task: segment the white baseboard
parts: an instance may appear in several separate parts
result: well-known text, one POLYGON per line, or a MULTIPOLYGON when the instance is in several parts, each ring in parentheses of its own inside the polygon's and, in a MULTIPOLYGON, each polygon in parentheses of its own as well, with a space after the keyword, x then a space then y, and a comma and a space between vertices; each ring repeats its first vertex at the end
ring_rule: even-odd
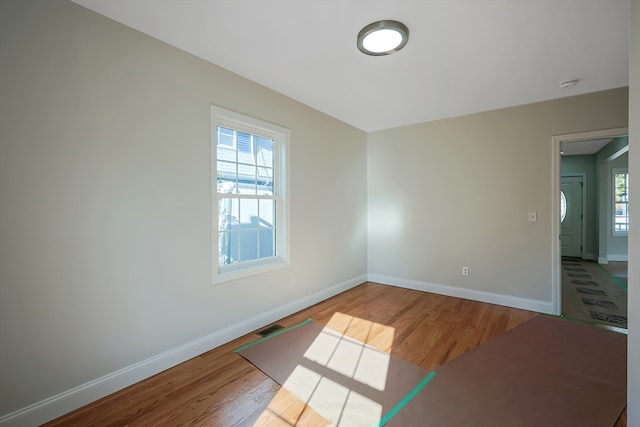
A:
POLYGON ((255 316, 153 357, 78 386, 64 392, 0 417, 0 427, 28 427, 37 426, 152 376, 262 327, 329 298, 365 282, 367 275, 361 275, 280 307, 255 316))
POLYGON ((616 261, 628 261, 628 255, 620 255, 610 254, 605 257, 599 257, 598 259, 598 263, 601 264, 608 264, 610 260, 611 261, 615 262, 616 261))
POLYGON ((431 283, 419 281, 389 277, 380 275, 368 274, 368 281, 432 293, 477 301, 538 312, 548 314, 554 314, 553 302, 529 299, 494 293, 431 283))

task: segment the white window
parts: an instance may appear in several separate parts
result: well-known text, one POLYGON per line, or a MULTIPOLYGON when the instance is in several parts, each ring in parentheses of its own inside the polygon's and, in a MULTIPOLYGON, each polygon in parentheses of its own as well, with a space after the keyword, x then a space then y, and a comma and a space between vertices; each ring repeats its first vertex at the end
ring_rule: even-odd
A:
POLYGON ((281 127, 212 105, 212 137, 213 239, 213 279, 214 283, 246 276, 286 266, 288 261, 288 220, 286 167, 289 131, 281 127))
POLYGON ((613 176, 614 189, 613 208, 614 213, 613 218, 613 236, 625 236, 628 234, 629 226, 629 215, 628 211, 629 203, 629 177, 627 169, 613 169, 613 176))

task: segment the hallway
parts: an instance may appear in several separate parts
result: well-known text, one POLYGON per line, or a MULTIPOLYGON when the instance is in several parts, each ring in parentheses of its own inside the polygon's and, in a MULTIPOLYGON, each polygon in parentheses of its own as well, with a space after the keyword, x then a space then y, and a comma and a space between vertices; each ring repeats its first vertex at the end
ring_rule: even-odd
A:
POLYGON ((568 318, 618 329, 627 329, 627 262, 612 262, 606 265, 602 265, 577 258, 563 257, 562 262, 562 315, 568 318))

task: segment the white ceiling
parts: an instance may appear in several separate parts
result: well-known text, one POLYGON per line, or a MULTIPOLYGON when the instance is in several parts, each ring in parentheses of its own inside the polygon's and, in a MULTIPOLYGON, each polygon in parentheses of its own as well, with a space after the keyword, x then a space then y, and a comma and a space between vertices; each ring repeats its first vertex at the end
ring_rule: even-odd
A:
POLYGON ((606 138, 604 139, 598 139, 562 142, 561 148, 563 156, 582 155, 589 155, 594 154, 604 147, 614 139, 612 138, 606 138))
POLYGON ((373 131, 472 113, 620 87, 628 85, 629 0, 249 0, 73 0, 77 3, 256 82, 366 131, 373 131), (394 55, 370 58, 357 50, 355 37, 363 26, 380 19, 396 19, 409 27, 411 37, 406 47, 394 55), (562 90, 559 83, 572 78, 581 79, 576 87, 562 90))

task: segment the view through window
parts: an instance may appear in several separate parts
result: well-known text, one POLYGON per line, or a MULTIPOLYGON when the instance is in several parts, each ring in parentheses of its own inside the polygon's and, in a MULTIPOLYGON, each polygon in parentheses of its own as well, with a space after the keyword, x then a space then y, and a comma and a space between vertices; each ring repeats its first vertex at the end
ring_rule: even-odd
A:
POLYGON ((283 164, 281 157, 286 139, 286 132, 274 125, 218 108, 213 108, 214 134, 213 139, 215 163, 215 192, 217 220, 214 225, 215 250, 217 255, 215 276, 219 279, 226 273, 254 271, 258 268, 284 261, 284 246, 282 238, 286 221, 283 197, 283 164))
POLYGON ((565 194, 563 190, 561 190, 561 222, 564 222, 567 212, 567 202, 565 194))
POLYGON ((629 202, 629 176, 627 170, 615 169, 613 174, 614 180, 614 212, 613 231, 614 235, 627 235, 629 228, 629 216, 628 212, 629 202))

